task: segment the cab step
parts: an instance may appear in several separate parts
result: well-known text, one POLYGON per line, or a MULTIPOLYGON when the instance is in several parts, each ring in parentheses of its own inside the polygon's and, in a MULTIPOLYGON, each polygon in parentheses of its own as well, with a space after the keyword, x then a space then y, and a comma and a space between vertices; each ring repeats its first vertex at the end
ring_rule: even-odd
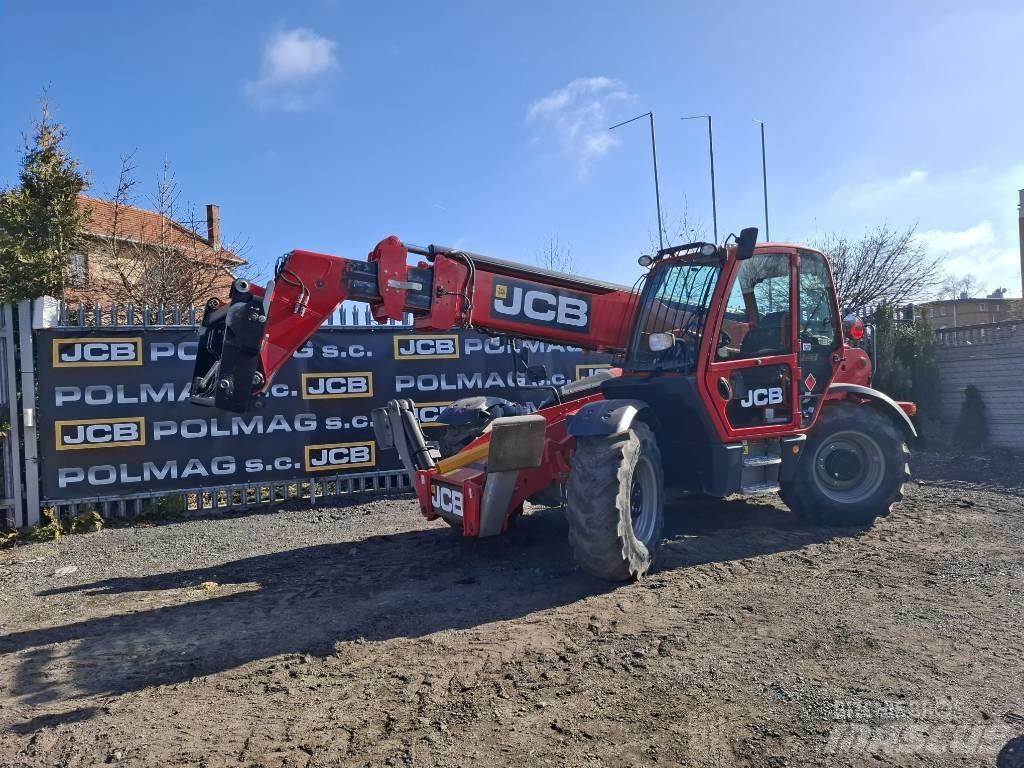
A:
POLYGON ((753 483, 741 486, 741 493, 745 495, 755 495, 779 492, 780 488, 779 483, 774 481, 763 481, 765 482, 753 483))
POLYGON ((761 455, 747 455, 743 457, 743 467, 762 467, 779 465, 783 462, 781 456, 777 454, 766 453, 761 455))

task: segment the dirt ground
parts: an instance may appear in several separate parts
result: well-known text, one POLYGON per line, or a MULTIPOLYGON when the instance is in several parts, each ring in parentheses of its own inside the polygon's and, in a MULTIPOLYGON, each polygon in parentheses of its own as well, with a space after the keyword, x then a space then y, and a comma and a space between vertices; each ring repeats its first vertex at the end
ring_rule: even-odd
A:
POLYGON ((558 510, 536 510, 503 540, 462 541, 441 524, 423 521, 409 498, 365 500, 342 508, 217 517, 109 530, 0 552, 0 766, 405 766, 757 766, 1018 765, 1024 728, 1024 472, 1018 459, 958 459, 918 456, 907 500, 870 531, 801 529, 775 500, 688 501, 671 513, 660 568, 640 583, 607 586, 571 566, 564 520, 558 510))

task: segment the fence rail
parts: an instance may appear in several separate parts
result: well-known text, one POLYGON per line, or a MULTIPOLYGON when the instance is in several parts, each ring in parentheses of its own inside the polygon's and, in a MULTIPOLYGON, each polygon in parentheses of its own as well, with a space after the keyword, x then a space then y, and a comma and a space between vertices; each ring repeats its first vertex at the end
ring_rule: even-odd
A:
MULTIPOLYGON (((201 321, 203 309, 192 306, 163 306, 153 307, 130 304, 91 304, 79 303, 72 305, 44 299, 50 303, 48 310, 54 317, 54 327, 65 328, 103 327, 114 328, 196 327, 201 321)), ((351 327, 356 328, 381 327, 373 320, 369 306, 354 304, 339 306, 324 322, 323 327, 351 327)), ((388 319, 386 326, 412 326, 412 316, 408 313, 401 323, 388 319)))
POLYGON ((1024 321, 1012 321, 977 325, 955 329, 941 329, 934 332, 939 346, 950 347, 971 346, 997 343, 1010 340, 1017 334, 1019 329, 1024 329, 1024 321))
POLYGON ((405 471, 385 471, 314 479, 304 478, 292 480, 261 483, 231 484, 220 487, 183 489, 161 494, 153 493, 87 497, 52 505, 61 518, 73 518, 83 511, 96 509, 105 518, 124 518, 161 512, 165 500, 175 500, 174 508, 183 511, 201 511, 234 509, 245 510, 255 507, 292 502, 307 502, 311 505, 326 503, 359 494, 404 491, 410 487, 405 471))

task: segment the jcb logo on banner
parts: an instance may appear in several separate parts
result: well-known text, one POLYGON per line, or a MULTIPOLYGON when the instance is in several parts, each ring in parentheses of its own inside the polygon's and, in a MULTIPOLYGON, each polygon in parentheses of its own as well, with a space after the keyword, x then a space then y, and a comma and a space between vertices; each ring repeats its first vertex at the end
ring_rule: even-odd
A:
POLYGON ((437 402, 415 403, 415 411, 417 419, 421 426, 425 428, 445 426, 444 423, 439 421, 440 412, 451 404, 451 400, 442 402, 437 402))
POLYGON ((145 419, 141 417, 55 421, 56 448, 58 451, 139 446, 145 445, 145 419))
POLYGON ((141 337, 99 338, 63 338, 53 339, 53 364, 54 368, 75 367, 141 366, 143 364, 142 341, 141 337))
POLYGON ((336 373, 303 373, 301 379, 301 392, 302 398, 307 400, 345 398, 368 398, 373 396, 373 374, 369 372, 338 372, 336 373))
POLYGON ((577 364, 575 367, 575 379, 578 380, 592 375, 601 370, 606 370, 612 367, 611 364, 577 364))
POLYGON ((460 355, 459 344, 459 337, 453 333, 449 335, 396 335, 393 340, 394 348, 394 360, 451 359, 458 359, 460 355))
POLYGON ((371 467, 375 465, 375 443, 371 441, 312 445, 305 446, 305 471, 310 472, 316 472, 336 470, 346 470, 362 467, 371 467))

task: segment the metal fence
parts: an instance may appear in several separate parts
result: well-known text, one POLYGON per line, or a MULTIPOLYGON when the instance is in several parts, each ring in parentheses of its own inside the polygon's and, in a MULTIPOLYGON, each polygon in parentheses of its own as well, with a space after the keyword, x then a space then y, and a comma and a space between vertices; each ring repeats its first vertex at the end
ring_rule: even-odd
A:
MULTIPOLYGON (((132 304, 70 304, 44 299, 39 301, 50 302, 47 311, 53 315, 51 327, 64 328, 78 328, 101 327, 115 329, 161 327, 173 327, 190 328, 199 325, 203 310, 192 306, 139 306, 132 304)), ((369 305, 347 303, 338 307, 324 323, 324 327, 348 327, 357 328, 380 327, 372 319, 369 305)), ((412 327, 412 316, 407 314, 403 322, 387 321, 388 326, 412 327)))
POLYGON ((1003 322, 977 325, 956 329, 942 329, 935 331, 936 341, 941 347, 953 347, 972 346, 1002 342, 1012 340, 1017 334, 1019 329, 1024 329, 1024 321, 1005 321, 1003 322))

